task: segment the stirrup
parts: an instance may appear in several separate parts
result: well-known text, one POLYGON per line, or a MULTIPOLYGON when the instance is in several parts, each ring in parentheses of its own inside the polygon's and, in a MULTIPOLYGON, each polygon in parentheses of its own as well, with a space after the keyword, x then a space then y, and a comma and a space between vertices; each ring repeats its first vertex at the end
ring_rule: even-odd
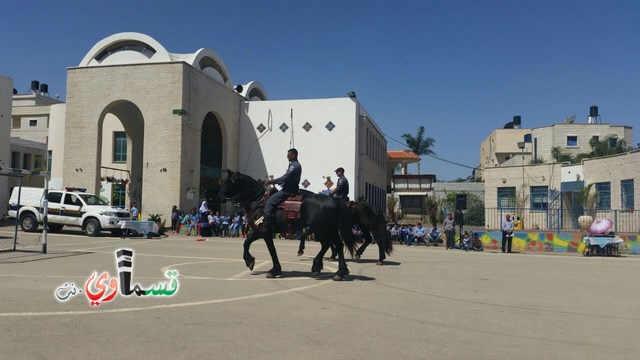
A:
POLYGON ((254 223, 255 226, 258 227, 263 223, 265 219, 264 216, 261 216, 261 217, 255 220, 254 223))

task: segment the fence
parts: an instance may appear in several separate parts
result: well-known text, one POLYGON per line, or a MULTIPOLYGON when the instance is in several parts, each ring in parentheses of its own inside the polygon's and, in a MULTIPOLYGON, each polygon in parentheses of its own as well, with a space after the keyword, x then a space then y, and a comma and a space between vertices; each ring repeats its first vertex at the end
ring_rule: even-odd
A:
MULTIPOLYGON (((487 230, 499 230, 502 222, 506 214, 515 215, 520 218, 520 223, 516 226, 517 230, 525 230, 555 232, 566 231, 580 231, 580 227, 578 219, 583 214, 582 211, 577 211, 569 209, 540 210, 527 208, 512 208, 508 209, 490 208, 485 208, 485 226, 487 230)), ((598 210, 592 215, 593 219, 607 218, 613 221, 613 226, 612 230, 616 233, 640 233, 640 210, 598 210)))

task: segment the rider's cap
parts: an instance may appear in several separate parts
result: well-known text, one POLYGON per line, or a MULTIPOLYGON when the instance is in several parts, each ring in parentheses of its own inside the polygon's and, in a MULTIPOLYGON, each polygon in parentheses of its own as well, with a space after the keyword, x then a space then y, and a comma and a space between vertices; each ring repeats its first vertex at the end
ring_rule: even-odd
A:
POLYGON ((338 172, 344 172, 344 168, 340 167, 335 170, 336 174, 338 172))

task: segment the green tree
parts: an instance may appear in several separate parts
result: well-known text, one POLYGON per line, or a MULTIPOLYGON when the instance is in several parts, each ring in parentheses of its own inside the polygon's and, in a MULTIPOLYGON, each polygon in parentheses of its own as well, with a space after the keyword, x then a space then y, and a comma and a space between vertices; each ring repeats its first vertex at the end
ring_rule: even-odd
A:
POLYGON ((432 224, 437 224, 438 220, 439 206, 439 201, 435 198, 432 196, 427 196, 424 202, 424 205, 425 211, 432 224))
MULTIPOLYGON (((402 137, 405 141, 408 148, 418 156, 425 155, 436 155, 432 149, 435 144, 435 139, 430 137, 425 137, 425 130, 424 126, 420 126, 417 133, 415 137, 408 133, 403 134, 402 137)), ((418 174, 420 174, 420 163, 418 163, 418 174)))
POLYGON ((601 140, 596 137, 592 138, 589 143, 591 147, 592 151, 590 152, 591 157, 599 157, 617 154, 625 152, 631 149, 626 145, 625 139, 617 139, 617 137, 608 136, 601 140))
POLYGON ((572 162, 574 161, 573 157, 569 154, 562 152, 561 147, 557 146, 551 149, 551 154, 553 159, 557 162, 572 162))

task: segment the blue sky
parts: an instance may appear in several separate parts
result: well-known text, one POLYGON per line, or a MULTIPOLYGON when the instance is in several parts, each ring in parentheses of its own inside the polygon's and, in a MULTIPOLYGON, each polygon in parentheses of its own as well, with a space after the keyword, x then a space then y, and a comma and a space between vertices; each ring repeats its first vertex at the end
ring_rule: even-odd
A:
MULTIPOLYGON (((523 127, 539 127, 561 122, 568 116, 577 115, 577 122, 585 122, 590 105, 599 105, 603 123, 632 126, 640 132, 640 1, 546 1, 482 1, 478 0, 418 1, 310 1, 305 0, 221 1, 12 1, 0 0, 5 17, 0 32, 0 74, 14 78, 14 85, 21 93, 27 91, 32 79, 49 84, 50 93, 65 97, 66 68, 77 65, 95 42, 114 33, 128 31, 142 32, 155 38, 171 52, 188 53, 204 47, 214 50, 223 58, 236 84, 258 79, 265 87, 271 99, 340 97, 352 90, 387 136, 389 149, 402 149, 397 142, 405 132, 415 134, 418 126, 425 126, 428 135, 436 139, 435 152, 440 157, 473 167, 479 165, 479 144, 494 128, 500 128, 515 115, 522 115, 523 127)), ((442 180, 469 176, 471 169, 425 157, 421 165, 422 173, 432 173, 442 180)), ((635 134, 634 147, 640 137, 635 134)))

